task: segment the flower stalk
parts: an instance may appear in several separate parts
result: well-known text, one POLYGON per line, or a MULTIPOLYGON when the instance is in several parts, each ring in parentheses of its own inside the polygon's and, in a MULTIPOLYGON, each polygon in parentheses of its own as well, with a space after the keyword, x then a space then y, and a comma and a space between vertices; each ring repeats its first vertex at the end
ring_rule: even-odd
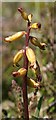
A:
MULTIPOLYGON (((28 102, 27 89, 27 71, 26 74, 23 78, 23 86, 22 87, 23 91, 23 95, 24 107, 25 119, 25 120, 29 120, 29 116, 28 107, 28 102)), ((28 72, 28 60, 26 54, 26 47, 28 47, 29 41, 30 28, 29 30, 30 23, 28 23, 27 30, 27 32, 25 42, 25 46, 24 59, 24 67, 28 72)))
MULTIPOLYGON (((27 86, 34 88, 36 88, 36 91, 41 88, 39 87, 41 86, 40 83, 42 79, 40 68, 40 67, 37 60, 36 59, 35 53, 34 52, 29 46, 29 39, 30 41, 33 45, 34 45, 38 47, 42 50, 46 50, 45 49, 46 44, 44 43, 39 42, 39 41, 36 37, 30 36, 30 30, 33 29, 39 29, 40 31, 41 25, 39 22, 35 23, 34 22, 31 26, 32 16, 34 15, 30 14, 28 15, 22 8, 18 8, 18 10, 23 18, 23 19, 27 21, 27 30, 26 32, 24 31, 17 32, 17 33, 11 36, 5 38, 6 43, 7 42, 11 42, 10 43, 13 41, 19 40, 22 36, 23 37, 24 34, 25 36, 25 45, 24 49, 19 50, 15 56, 14 55, 13 61, 13 65, 15 66, 19 66, 18 62, 23 58, 24 58, 24 60, 23 67, 21 68, 17 71, 15 71, 12 73, 13 77, 23 77, 22 84, 23 97, 24 111, 24 120, 29 120, 29 116, 28 105, 28 99, 27 90, 27 86), (28 71, 28 62, 29 64, 29 68, 32 69, 36 77, 36 80, 33 79, 28 77, 27 73, 28 71)), ((36 92, 35 93, 36 95, 36 92)))

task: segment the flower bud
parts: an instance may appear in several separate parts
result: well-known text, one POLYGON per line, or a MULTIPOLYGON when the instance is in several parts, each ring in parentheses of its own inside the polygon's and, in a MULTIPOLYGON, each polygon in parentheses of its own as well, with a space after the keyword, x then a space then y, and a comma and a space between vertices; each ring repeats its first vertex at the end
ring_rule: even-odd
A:
POLYGON ((14 66, 17 65, 17 64, 21 59, 23 56, 24 50, 23 49, 19 51, 18 51, 16 55, 14 56, 13 61, 14 66))
POLYGON ((6 43, 7 42, 11 42, 15 40, 19 39, 25 34, 27 33, 25 31, 21 31, 19 32, 18 32, 11 36, 5 38, 6 43))
POLYGON ((26 12, 21 8, 18 8, 18 10, 21 14, 22 17, 26 20, 28 20, 28 16, 26 12))
POLYGON ((20 68, 18 71, 14 72, 13 73, 14 78, 15 77, 19 76, 23 76, 26 75, 26 71, 28 71, 24 68, 20 68))
POLYGON ((37 38, 32 36, 29 36, 30 41, 33 45, 38 46, 39 46, 39 42, 37 38))
POLYGON ((40 49, 45 50, 46 44, 44 43, 40 43, 40 49))
POLYGON ((33 79, 29 78, 27 78, 27 85, 30 87, 35 88, 39 87, 38 88, 40 87, 40 83, 36 83, 33 79))
POLYGON ((35 29, 40 29, 41 28, 41 24, 39 23, 33 23, 30 27, 30 28, 35 29))
POLYGON ((26 50, 26 54, 29 61, 29 62, 34 63, 35 63, 36 59, 34 52, 31 48, 27 47, 26 50))
POLYGON ((39 42, 39 41, 36 37, 30 36, 29 35, 30 42, 34 45, 39 47, 40 49, 45 50, 45 48, 46 44, 44 43, 39 42))
POLYGON ((31 24, 32 18, 32 16, 34 15, 30 14, 29 13, 28 18, 28 19, 31 24))

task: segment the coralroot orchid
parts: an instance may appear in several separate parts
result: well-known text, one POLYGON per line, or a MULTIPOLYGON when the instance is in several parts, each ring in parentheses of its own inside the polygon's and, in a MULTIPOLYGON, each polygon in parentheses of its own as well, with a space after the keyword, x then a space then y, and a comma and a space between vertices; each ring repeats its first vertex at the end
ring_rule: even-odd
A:
POLYGON ((10 42, 11 44, 11 42, 16 40, 20 40, 21 36, 22 38, 24 34, 25 36, 25 47, 22 49, 18 51, 18 52, 13 59, 13 65, 16 66, 21 59, 22 58, 24 59, 24 63, 23 67, 18 70, 19 71, 14 71, 13 74, 14 77, 21 76, 23 77, 23 81, 21 82, 23 82, 22 86, 23 96, 24 105, 24 109, 25 117, 24 115, 25 120, 29 120, 28 104, 27 89, 27 85, 30 87, 38 89, 40 88, 40 83, 42 79, 40 68, 40 67, 37 60, 36 61, 36 57, 34 51, 33 52, 32 48, 29 47, 29 41, 34 45, 38 47, 43 50, 45 49, 45 43, 40 43, 38 39, 36 37, 30 36, 30 30, 33 29, 41 29, 41 24, 39 22, 35 23, 34 22, 31 26, 32 16, 34 15, 30 14, 28 15, 22 8, 18 8, 18 10, 23 18, 23 19, 27 21, 27 31, 22 31, 18 32, 15 34, 9 37, 5 38, 6 43, 7 42, 10 42), (27 75, 28 71, 28 66, 29 64, 29 68, 33 70, 36 76, 36 80, 34 80, 27 75))

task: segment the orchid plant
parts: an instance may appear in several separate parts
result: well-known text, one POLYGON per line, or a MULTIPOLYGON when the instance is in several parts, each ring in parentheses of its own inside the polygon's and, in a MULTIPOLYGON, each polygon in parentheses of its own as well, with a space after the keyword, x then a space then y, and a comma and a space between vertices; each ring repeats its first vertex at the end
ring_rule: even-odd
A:
POLYGON ((14 56, 13 60, 13 64, 14 66, 18 66, 19 61, 20 61, 23 57, 24 61, 22 68, 21 68, 17 71, 15 71, 11 74, 15 77, 19 77, 19 76, 23 78, 22 83, 23 100, 24 106, 24 111, 25 117, 24 115, 25 120, 29 120, 29 116, 28 105, 28 99, 27 90, 27 86, 34 88, 35 88, 37 89, 35 90, 40 89, 42 77, 41 74, 40 67, 37 60, 36 59, 35 53, 34 53, 33 49, 29 47, 29 41, 35 46, 39 47, 41 50, 45 50, 46 43, 45 45, 45 43, 41 43, 35 36, 30 36, 30 33, 31 29, 36 29, 34 30, 39 29, 40 31, 41 27, 41 24, 38 22, 32 24, 31 21, 32 23, 32 19, 33 15, 31 14, 28 15, 22 8, 18 8, 18 10, 20 13, 22 17, 27 23, 27 31, 20 31, 11 36, 5 38, 5 41, 10 43, 16 41, 16 40, 20 40, 21 37, 25 36, 25 47, 18 51, 16 55, 14 56), (36 79, 33 79, 28 76, 28 70, 29 70, 28 68, 32 69, 32 70, 34 73, 36 77, 36 79))

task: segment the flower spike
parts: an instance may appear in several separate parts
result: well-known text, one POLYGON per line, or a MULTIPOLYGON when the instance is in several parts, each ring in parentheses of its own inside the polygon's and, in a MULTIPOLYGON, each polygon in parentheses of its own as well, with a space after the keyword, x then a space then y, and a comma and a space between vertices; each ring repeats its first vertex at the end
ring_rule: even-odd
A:
MULTIPOLYGON (((23 31, 25 30, 15 33, 15 34, 5 38, 5 42, 11 42, 17 40, 19 40, 24 34, 25 36, 25 46, 20 50, 19 50, 13 58, 13 66, 17 66, 18 68, 18 70, 13 72, 12 75, 15 77, 21 77, 23 78, 22 85, 23 100, 24 108, 24 114, 25 114, 24 118, 27 120, 29 120, 28 104, 27 86, 31 87, 36 89, 34 95, 36 95, 37 90, 41 87, 41 83, 42 77, 40 67, 37 60, 36 59, 35 53, 34 52, 29 46, 29 42, 30 42, 34 45, 38 47, 42 50, 44 50, 46 45, 45 43, 41 43, 36 37, 30 36, 30 33, 31 29, 40 30, 41 26, 42 25, 38 22, 34 22, 36 23, 31 24, 32 20, 32 16, 34 15, 30 14, 27 14, 22 8, 18 8, 18 10, 20 13, 20 14, 25 21, 26 19, 27 25, 27 32, 23 31), (27 76, 29 75, 28 72, 29 69, 27 68, 31 68, 33 71, 35 75, 35 79, 33 79, 27 76), (24 63, 22 68, 19 68, 20 64, 19 66, 19 62, 22 58, 23 57, 24 59, 24 63)), ((16 84, 16 88, 17 90, 17 86, 16 84)), ((12 85, 13 89, 14 89, 14 88, 12 85)))

